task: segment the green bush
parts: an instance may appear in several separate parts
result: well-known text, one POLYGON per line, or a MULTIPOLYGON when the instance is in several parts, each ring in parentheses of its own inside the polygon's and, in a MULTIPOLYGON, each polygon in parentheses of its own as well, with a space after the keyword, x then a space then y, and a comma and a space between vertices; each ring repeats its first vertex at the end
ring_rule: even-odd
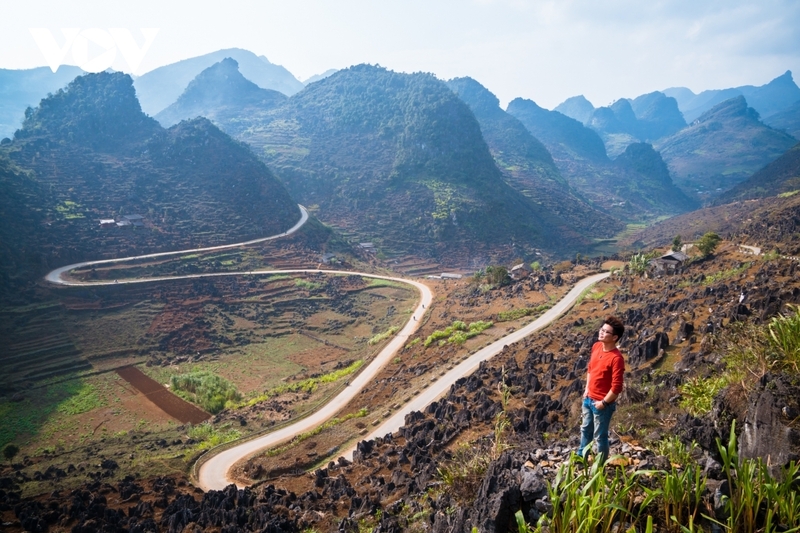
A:
POLYGON ((716 248, 721 240, 718 234, 712 232, 708 232, 701 237, 695 244, 695 245, 704 257, 709 255, 713 253, 716 248))
POLYGON ((173 376, 171 380, 172 390, 181 397, 200 406, 205 410, 213 414, 220 413, 227 405, 241 400, 241 395, 233 384, 221 377, 208 371, 199 371, 173 376))
POLYGON ((709 412, 713 405, 714 397, 728 384, 728 380, 724 377, 716 378, 693 378, 683 385, 679 387, 679 391, 683 397, 680 403, 680 406, 694 416, 700 416, 709 412))
POLYGON ((783 362, 783 366, 795 373, 800 372, 800 306, 796 306, 788 305, 791 312, 789 315, 781 315, 773 318, 767 326, 767 330, 769 334, 769 342, 772 348, 780 355, 783 362))
POLYGON ((454 321, 452 325, 442 330, 437 330, 427 337, 423 344, 426 347, 437 341, 442 345, 448 342, 455 344, 462 344, 467 340, 478 335, 485 330, 493 326, 493 322, 479 321, 471 323, 467 326, 463 321, 454 321))

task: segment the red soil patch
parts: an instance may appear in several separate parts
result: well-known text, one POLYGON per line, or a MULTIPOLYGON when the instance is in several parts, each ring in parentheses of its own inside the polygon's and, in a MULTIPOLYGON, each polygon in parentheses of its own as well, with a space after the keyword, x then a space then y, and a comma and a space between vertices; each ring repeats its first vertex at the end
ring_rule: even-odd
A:
POLYGON ((127 366, 116 370, 117 374, 132 385, 163 411, 182 423, 198 424, 208 419, 211 415, 173 394, 160 384, 140 371, 137 367, 127 366))

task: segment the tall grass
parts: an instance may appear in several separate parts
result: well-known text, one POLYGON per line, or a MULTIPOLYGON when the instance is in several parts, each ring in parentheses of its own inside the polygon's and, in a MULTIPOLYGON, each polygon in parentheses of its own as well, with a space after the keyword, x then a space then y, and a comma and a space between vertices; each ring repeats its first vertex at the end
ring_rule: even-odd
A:
POLYGON ((463 321, 455 321, 449 326, 443 330, 437 330, 427 337, 423 344, 426 348, 436 341, 441 341, 440 344, 447 343, 462 344, 468 339, 478 335, 485 330, 493 326, 493 322, 489 321, 479 321, 471 323, 467 326, 463 321))
POLYGON ((516 515, 519 531, 559 533, 627 531, 667 531, 683 533, 708 532, 733 533, 771 533, 776 532, 797 533, 800 529, 800 465, 793 461, 783 468, 778 476, 771 475, 768 467, 761 458, 742 460, 738 457, 734 422, 727 445, 717 442, 727 480, 728 493, 722 496, 722 511, 714 515, 714 495, 706 491, 707 481, 698 465, 693 463, 682 467, 672 465, 669 471, 642 471, 628 472, 623 468, 613 467, 605 468, 597 462, 589 468, 583 458, 573 455, 569 463, 560 468, 553 482, 548 484, 548 495, 553 509, 541 518, 534 530, 526 523, 521 512, 516 515))
POLYGON ((234 385, 220 376, 208 371, 197 371, 173 376, 170 381, 172 389, 179 396, 200 406, 207 411, 213 414, 217 413, 241 400, 241 395, 234 385))
POLYGON ((796 373, 800 372, 800 306, 795 306, 789 305, 790 314, 786 315, 780 315, 772 319, 768 325, 769 341, 770 345, 781 355, 784 366, 796 373))

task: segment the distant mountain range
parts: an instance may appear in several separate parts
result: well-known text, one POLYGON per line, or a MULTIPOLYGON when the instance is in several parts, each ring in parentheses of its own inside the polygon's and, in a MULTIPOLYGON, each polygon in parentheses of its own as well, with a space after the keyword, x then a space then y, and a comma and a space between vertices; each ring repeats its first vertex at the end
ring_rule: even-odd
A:
POLYGON ((566 240, 570 235, 576 244, 585 244, 587 237, 610 238, 624 228, 624 224, 607 213, 592 206, 571 187, 561 174, 546 147, 516 118, 501 109, 497 97, 472 78, 459 78, 447 82, 448 86, 470 107, 479 122, 483 136, 486 141, 498 167, 504 175, 507 183, 532 200, 538 217, 547 227, 558 228, 558 233, 566 240))
POLYGON ((787 71, 764 86, 742 86, 734 88, 715 90, 707 90, 697 94, 684 87, 677 87, 666 89, 662 91, 665 95, 674 97, 687 122, 692 122, 698 118, 707 111, 726 100, 740 96, 744 96, 749 106, 755 109, 769 123, 768 117, 782 111, 796 103, 800 102, 800 90, 793 80, 791 71, 787 71))
POLYGON ((265 56, 258 56, 246 50, 234 48, 223 50, 184 60, 152 70, 135 80, 136 92, 143 110, 153 117, 178 99, 194 78, 204 70, 226 58, 231 58, 237 61, 241 72, 246 78, 261 88, 274 90, 287 95, 295 94, 305 86, 283 67, 270 63, 265 56))
POLYGON ((241 128, 237 128, 235 124, 245 124, 239 119, 248 114, 248 109, 255 108, 261 111, 273 108, 284 103, 288 97, 277 91, 262 88, 244 77, 239 70, 238 62, 231 58, 226 58, 204 70, 194 78, 176 101, 154 117, 166 128, 183 120, 203 116, 219 124, 225 124, 227 132, 232 135, 241 133, 241 128), (215 90, 207 90, 211 86, 215 90))
POLYGON ((518 98, 509 103, 507 111, 521 122, 533 135, 541 140, 553 155, 557 167, 572 186, 592 201, 594 205, 623 220, 648 217, 657 214, 675 214, 695 208, 698 204, 689 198, 673 184, 669 174, 659 154, 648 144, 634 142, 627 146, 624 156, 612 161, 607 157, 602 139, 595 131, 557 111, 547 111, 531 101, 518 98))
MULTIPOLYGON (((117 234, 97 249, 107 255, 192 242, 194 229, 212 233, 211 241, 256 235, 284 226, 296 211, 295 202, 307 204, 321 219, 362 242, 373 241, 384 253, 414 253, 443 263, 484 265, 490 258, 528 257, 535 252, 566 254, 589 249, 595 240, 611 238, 630 222, 686 212, 706 202, 791 192, 792 176, 777 178, 775 168, 794 169, 795 136, 800 129, 800 93, 789 72, 762 87, 747 87, 694 94, 680 88, 618 100, 608 107, 595 108, 582 96, 570 98, 552 112, 519 97, 504 112, 494 94, 470 77, 443 82, 430 75, 397 73, 367 64, 321 74, 304 85, 282 68, 245 50, 228 49, 159 68, 132 82, 128 76, 109 74, 78 77, 66 90, 59 90, 73 70, 0 71, 5 106, 9 129, 22 128, 0 147, 0 167, 7 211, 34 228, 46 225, 57 240, 34 238, 45 257, 77 257, 89 250, 72 238, 77 235, 92 244, 93 234, 74 230, 80 219, 148 210, 148 232, 117 234), (54 94, 26 113, 23 108, 46 89, 54 94), (718 102, 687 125, 686 114, 718 102), (161 124, 144 114, 148 108, 161 124)), ((8 257, 19 267, 16 251, 8 257)))
POLYGON ((705 113, 686 128, 655 144, 668 165, 677 184, 685 189, 711 198, 745 180, 755 172, 780 156, 798 141, 786 133, 770 128, 762 123, 757 112, 749 106, 742 95, 732 99, 724 101, 705 113))
POLYGON ((719 90, 709 90, 696 95, 691 90, 682 87, 672 88, 643 95, 631 100, 624 98, 607 107, 595 108, 584 96, 571 97, 555 108, 555 110, 575 119, 598 132, 603 139, 608 155, 613 158, 622 153, 629 144, 636 142, 649 142, 662 145, 666 138, 678 132, 724 101, 743 96, 749 106, 757 111, 764 123, 797 138, 800 133, 800 90, 794 82, 790 70, 761 87, 748 86, 719 90))
POLYGON ((28 116, 13 140, 0 143, 0 226, 2 249, 0 268, 1 290, 23 286, 49 269, 73 262, 236 242, 279 233, 294 225, 300 214, 296 203, 267 167, 245 146, 230 138, 206 119, 186 121, 166 130, 141 111, 130 76, 119 73, 101 73, 77 77, 68 87, 43 100, 28 116), (134 223, 120 227, 114 222, 125 222, 132 214, 134 223), (101 219, 111 220, 110 227, 101 227, 101 219))
POLYGON ((49 67, 41 67, 32 69, 18 70, 0 69, 0 139, 12 137, 15 131, 20 128, 24 119, 24 112, 27 107, 36 107, 46 95, 64 87, 77 76, 84 73, 80 68, 63 64, 54 74, 49 67))

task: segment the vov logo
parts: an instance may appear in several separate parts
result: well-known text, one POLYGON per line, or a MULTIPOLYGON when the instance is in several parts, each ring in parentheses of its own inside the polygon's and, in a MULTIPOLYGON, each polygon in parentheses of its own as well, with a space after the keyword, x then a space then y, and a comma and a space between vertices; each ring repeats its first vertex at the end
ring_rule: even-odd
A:
POLYGON ((156 28, 140 28, 145 43, 140 47, 129 30, 122 28, 97 29, 61 28, 64 41, 60 45, 48 28, 30 28, 29 30, 43 54, 51 70, 55 73, 71 49, 74 63, 87 72, 98 73, 110 68, 116 59, 117 51, 121 53, 132 73, 136 71, 160 29, 156 28), (90 58, 90 51, 94 53, 90 58))

